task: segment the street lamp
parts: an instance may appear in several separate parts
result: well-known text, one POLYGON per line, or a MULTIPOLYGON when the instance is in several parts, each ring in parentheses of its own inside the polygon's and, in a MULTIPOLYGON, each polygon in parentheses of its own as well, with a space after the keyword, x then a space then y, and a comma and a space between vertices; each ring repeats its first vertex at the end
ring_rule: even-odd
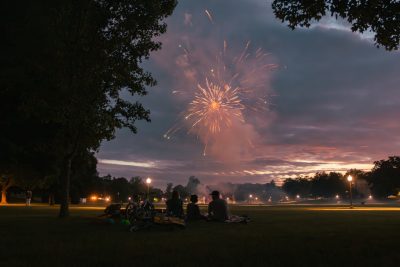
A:
POLYGON ((149 199, 149 188, 152 181, 151 178, 148 177, 146 180, 147 188, 147 199, 149 199))
POLYGON ((350 208, 353 208, 352 192, 352 182, 353 178, 350 174, 347 178, 347 179, 349 183, 350 192, 349 190, 350 193, 350 208))

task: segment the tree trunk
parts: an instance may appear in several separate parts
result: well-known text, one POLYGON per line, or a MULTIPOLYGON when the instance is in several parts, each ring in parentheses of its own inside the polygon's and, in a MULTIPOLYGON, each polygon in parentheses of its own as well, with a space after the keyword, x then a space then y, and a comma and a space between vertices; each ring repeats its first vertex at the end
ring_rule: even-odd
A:
POLYGON ((7 188, 4 186, 2 186, 1 195, 1 200, 0 204, 2 204, 3 205, 8 204, 6 196, 7 188))
POLYGON ((2 205, 8 204, 7 199, 7 192, 8 188, 12 185, 12 178, 8 177, 6 181, 2 186, 1 193, 1 200, 0 204, 4 204, 2 205))
POLYGON ((59 217, 63 218, 69 216, 69 198, 70 182, 71 170, 72 156, 68 156, 70 157, 67 157, 64 163, 64 167, 62 172, 60 176, 61 189, 60 208, 59 217))

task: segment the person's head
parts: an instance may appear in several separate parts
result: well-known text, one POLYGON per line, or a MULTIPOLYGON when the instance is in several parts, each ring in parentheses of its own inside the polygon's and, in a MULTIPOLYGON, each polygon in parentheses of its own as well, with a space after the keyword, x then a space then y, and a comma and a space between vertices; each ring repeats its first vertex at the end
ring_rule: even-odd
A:
POLYGON ((220 198, 220 194, 219 191, 213 190, 215 191, 212 191, 211 195, 213 200, 216 200, 220 198))
POLYGON ((190 197, 190 201, 193 203, 197 203, 198 201, 198 196, 196 195, 191 195, 190 197))
POLYGON ((179 192, 175 190, 172 192, 172 197, 170 198, 175 199, 179 199, 180 197, 179 192))

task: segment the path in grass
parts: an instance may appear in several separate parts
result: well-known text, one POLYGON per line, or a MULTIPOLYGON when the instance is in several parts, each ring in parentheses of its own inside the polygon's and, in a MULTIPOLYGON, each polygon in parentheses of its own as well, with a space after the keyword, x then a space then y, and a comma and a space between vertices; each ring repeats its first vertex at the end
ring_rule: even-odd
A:
POLYGON ((392 207, 386 208, 366 207, 349 210, 344 207, 320 206, 282 206, 230 207, 233 214, 248 214, 254 220, 249 224, 224 224, 200 222, 189 224, 186 230, 167 231, 159 229, 131 234, 124 225, 105 225, 93 223, 93 218, 102 212, 102 207, 91 208, 73 207, 71 211, 72 216, 67 219, 60 219, 56 217, 58 210, 47 206, 30 207, 18 206, 0 207, 0 266, 166 266, 393 266, 398 266, 400 262, 398 243, 400 239, 400 210, 392 207))

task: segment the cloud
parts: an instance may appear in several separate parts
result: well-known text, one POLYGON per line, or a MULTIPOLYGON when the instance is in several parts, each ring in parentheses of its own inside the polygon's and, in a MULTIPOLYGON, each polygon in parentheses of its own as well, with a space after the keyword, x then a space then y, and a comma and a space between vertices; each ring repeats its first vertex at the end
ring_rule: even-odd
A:
MULTIPOLYGON (((310 27, 312 29, 317 28, 325 30, 343 31, 348 33, 352 33, 351 26, 351 24, 344 20, 340 18, 337 19, 333 17, 324 17, 319 21, 311 24, 310 27)), ((372 43, 373 43, 374 39, 374 33, 370 31, 365 31, 364 33, 354 32, 353 34, 358 36, 360 39, 368 41, 372 43)))
POLYGON ((157 165, 153 162, 134 162, 130 161, 112 160, 102 159, 98 159, 98 162, 101 164, 119 165, 124 166, 129 166, 147 168, 155 168, 156 166, 157 165))

